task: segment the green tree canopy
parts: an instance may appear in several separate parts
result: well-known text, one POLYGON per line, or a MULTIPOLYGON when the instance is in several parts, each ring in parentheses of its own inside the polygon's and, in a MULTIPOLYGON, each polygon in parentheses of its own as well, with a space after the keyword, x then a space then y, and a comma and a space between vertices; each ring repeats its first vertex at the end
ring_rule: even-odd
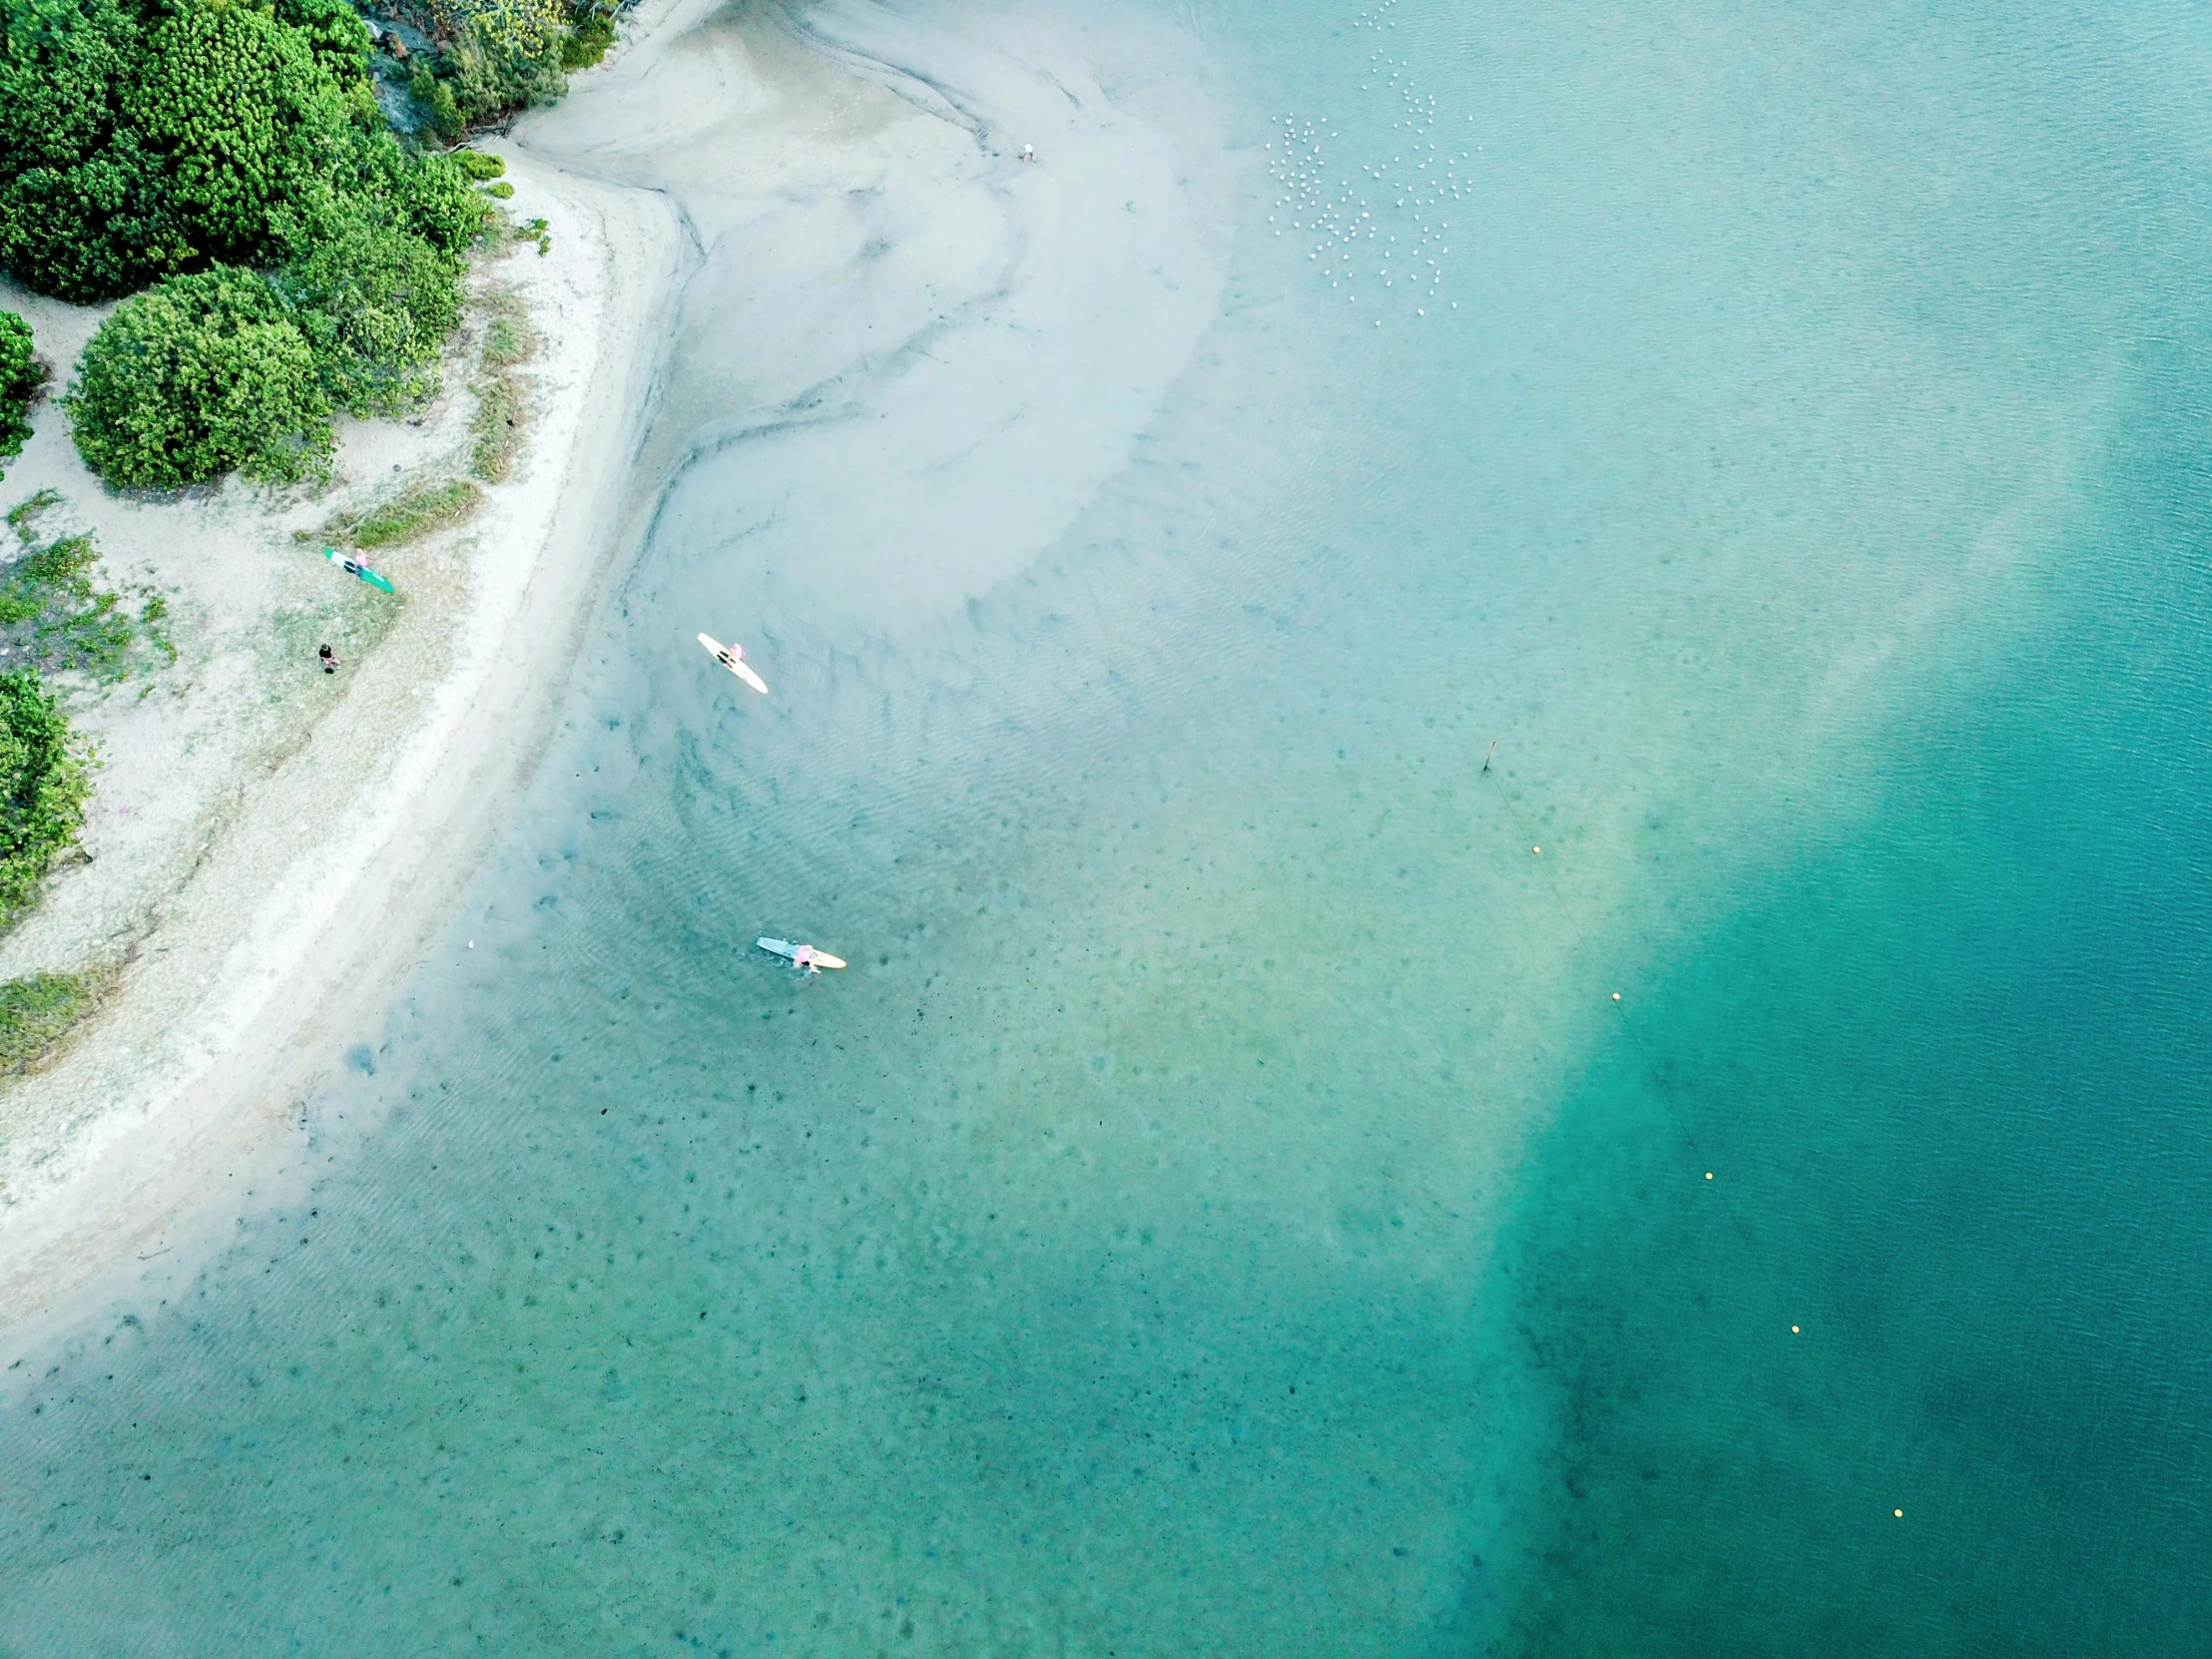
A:
POLYGON ((276 21, 299 32, 320 64, 342 84, 366 78, 373 39, 371 30, 347 0, 276 0, 274 12, 276 21))
POLYGON ((342 200, 364 189, 431 212, 421 230, 449 252, 475 231, 450 236, 450 193, 424 159, 405 156, 382 120, 365 71, 370 34, 346 0, 147 0, 144 11, 122 0, 0 0, 0 263, 29 286, 76 300, 110 297, 167 275, 220 263, 274 265, 306 251, 319 218, 344 217, 342 200))
MULTIPOLYGON (((0 0, 0 265, 31 288, 84 302, 159 284, 101 324, 66 399, 84 458, 111 482, 131 486, 179 486, 237 467, 258 478, 293 478, 320 467, 331 446, 330 410, 390 413, 434 390, 437 350, 459 315, 461 259, 492 211, 460 164, 404 148, 385 124, 368 71, 371 34, 349 0, 0 0)), ((569 0, 434 0, 455 35, 449 75, 470 102, 460 110, 443 80, 430 89, 452 122, 558 94, 569 0)))
POLYGON ((27 412, 29 404, 45 376, 34 355, 32 331, 19 314, 0 310, 0 460, 18 454, 31 433, 27 412))
POLYGON ((456 262, 420 237, 362 215, 277 274, 275 284, 312 348, 323 389, 333 405, 358 415, 393 414, 430 396, 437 385, 433 367, 444 338, 460 318, 456 262))
POLYGON ((171 209, 184 224, 198 254, 225 263, 271 263, 290 252, 272 223, 273 210, 322 194, 327 160, 345 145, 349 103, 335 78, 318 62, 303 32, 282 25, 269 12, 227 0, 181 0, 151 36, 145 69, 126 93, 125 106, 145 145, 166 157, 171 209))
POLYGON ((236 469, 260 481, 286 481, 308 476, 325 466, 333 444, 329 400, 309 340, 268 278, 252 272, 222 267, 172 278, 120 305, 88 343, 64 405, 72 418, 75 443, 89 465, 112 483, 134 487, 177 487, 236 469))
POLYGON ((138 21, 112 0, 7 0, 0 7, 0 150, 11 168, 68 167, 100 151, 114 136, 125 89, 138 75, 144 54, 138 21))
POLYGON ((31 670, 0 674, 0 917, 10 916, 31 901, 55 855, 74 842, 82 825, 87 779, 82 745, 71 733, 68 720, 31 670))
POLYGON ((0 263, 29 286, 76 300, 105 298, 172 277, 119 309, 92 339, 68 398, 81 453, 111 483, 174 487, 238 467, 259 478, 290 478, 318 468, 331 445, 330 408, 390 413, 434 390, 436 352, 458 317, 461 254, 483 228, 489 208, 451 159, 406 152, 384 123, 366 72, 370 33, 347 0, 0 0, 0 263), (235 267, 278 270, 272 282, 235 267))
POLYGON ((146 52, 139 20, 114 0, 0 0, 0 262, 31 287, 79 300, 110 296, 179 267, 191 251, 167 211, 163 158, 146 148, 124 114, 125 97, 144 71, 146 52))
POLYGON ((564 51, 572 33, 568 6, 561 0, 436 0, 435 13, 455 38, 450 51, 452 95, 462 118, 478 122, 522 106, 553 102, 565 94, 564 51))

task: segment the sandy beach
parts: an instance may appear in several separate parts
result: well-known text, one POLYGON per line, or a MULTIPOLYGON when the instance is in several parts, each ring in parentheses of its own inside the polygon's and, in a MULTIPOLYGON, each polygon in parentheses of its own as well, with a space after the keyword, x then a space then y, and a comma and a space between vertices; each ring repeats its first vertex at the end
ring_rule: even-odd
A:
MULTIPOLYGON (((0 1321, 15 1330, 97 1284, 133 1278, 140 1263, 190 1258, 195 1225, 217 1230, 226 1211, 303 1168, 296 1104, 417 957, 498 824, 500 805, 535 761, 550 711, 619 545, 621 494, 651 388, 658 323, 678 253, 671 219, 651 200, 520 163, 513 170, 521 216, 546 218, 556 240, 544 259, 526 244, 479 275, 518 297, 542 346, 528 367, 529 433, 511 474, 467 528, 378 558, 406 598, 388 632, 324 695, 305 643, 279 666, 317 706, 293 721, 260 721, 252 654, 218 643, 194 663, 191 642, 167 719, 90 723, 104 747, 85 842, 93 861, 52 877, 49 898, 0 948, 15 970, 105 947, 122 957, 118 987, 56 1065, 11 1082, 0 1171, 0 1321)), ((345 429, 332 491, 275 503, 234 482, 177 502, 107 497, 70 450, 57 409, 42 409, 37 439, 9 477, 10 498, 56 487, 65 513, 90 525, 112 570, 183 571, 189 603, 202 614, 254 599, 257 580, 330 585, 342 579, 290 536, 385 478, 413 474, 465 439, 471 401, 453 373, 421 424, 359 423, 345 429)), ((91 330, 92 315, 32 301, 34 321, 91 330)), ((40 327, 41 345, 75 346, 58 328, 40 327)))
MULTIPOLYGON (((1228 240, 1210 205, 1229 177, 1211 110, 1187 92, 1146 103, 1147 65, 1168 81, 1180 37, 1137 31, 1114 42, 1115 92, 1066 22, 830 5, 789 12, 680 1, 640 9, 619 52, 568 99, 481 145, 509 157, 516 219, 550 223, 550 255, 522 246, 479 279, 519 295, 539 339, 525 452, 473 524, 380 562, 408 596, 395 624, 317 708, 256 723, 239 712, 270 669, 216 648, 167 716, 116 722, 85 842, 93 861, 57 874, 46 905, 0 946, 0 966, 26 973, 64 953, 119 963, 115 991, 55 1064, 9 1084, 0 1154, 0 1322, 20 1351, 128 1301, 159 1300, 184 1285, 247 1209, 295 1193, 337 1154, 308 1132, 304 1105, 322 1079, 369 1050, 382 1008, 438 936, 534 767, 592 617, 646 537, 674 522, 752 538, 760 554, 719 584, 718 616, 745 616, 763 590, 803 594, 816 639, 771 642, 803 653, 929 623, 1018 570, 1054 538, 1128 455, 1220 303, 1228 240), (842 476, 854 421, 879 431, 876 471, 856 490, 842 476)), ((464 439, 469 403, 455 374, 420 424, 349 424, 330 491, 276 500, 234 483, 178 502, 114 499, 82 470, 53 407, 9 479, 10 497, 51 486, 98 536, 111 567, 179 571, 201 615, 253 607, 221 583, 335 580, 293 540, 346 499, 375 499, 464 439)), ((98 315, 30 300, 43 345, 65 364, 98 315)), ((302 658, 274 672, 317 679, 302 658)))

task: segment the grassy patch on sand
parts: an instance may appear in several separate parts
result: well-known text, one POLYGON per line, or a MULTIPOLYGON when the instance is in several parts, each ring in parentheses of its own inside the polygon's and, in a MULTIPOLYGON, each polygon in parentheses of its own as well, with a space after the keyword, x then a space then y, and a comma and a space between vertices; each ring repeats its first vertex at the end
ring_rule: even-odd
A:
POLYGON ((535 352, 537 342, 521 306, 510 298, 494 310, 487 323, 481 361, 487 369, 507 368, 528 360, 535 352))
POLYGON ((480 381, 476 388, 477 408, 472 419, 470 470, 475 477, 491 482, 503 482, 509 474, 522 437, 522 404, 517 377, 502 373, 480 381))
POLYGON ((0 669, 35 669, 43 673, 78 671, 109 685, 156 666, 154 658, 173 665, 178 654, 167 630, 167 599, 150 587, 137 590, 135 604, 95 583, 98 550, 89 535, 65 536, 42 544, 34 526, 38 516, 61 499, 54 491, 44 489, 6 515, 19 543, 19 555, 0 569, 0 669))
POLYGON ((467 521, 480 507, 483 495, 477 485, 463 478, 414 484, 397 498, 360 516, 346 515, 332 521, 325 532, 331 539, 365 550, 403 546, 467 521))
POLYGON ((0 1074, 19 1074, 53 1051, 69 1032, 96 1009, 107 986, 107 975, 95 973, 43 973, 0 983, 0 1074))
POLYGON ((321 602, 302 609, 279 609, 272 613, 261 642, 277 668, 268 680, 270 702, 282 703, 301 695, 330 697, 347 685, 346 672, 332 677, 314 671, 300 677, 298 667, 315 668, 317 646, 330 644, 348 669, 364 660, 383 642, 402 613, 399 603, 375 601, 383 597, 349 583, 322 589, 321 602))
POLYGON ((524 383, 512 370, 535 355, 538 342, 520 302, 508 293, 494 302, 486 326, 480 362, 482 371, 474 387, 477 405, 471 424, 472 439, 469 472, 488 482, 502 482, 508 475, 524 434, 524 383))

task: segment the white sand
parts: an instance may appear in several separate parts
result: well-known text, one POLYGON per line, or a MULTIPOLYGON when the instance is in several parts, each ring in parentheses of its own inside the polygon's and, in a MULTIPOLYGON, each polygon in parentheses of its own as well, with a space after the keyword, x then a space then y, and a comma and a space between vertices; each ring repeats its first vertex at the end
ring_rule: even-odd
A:
MULTIPOLYGON (((286 537, 329 502, 267 510, 240 488, 184 505, 108 501, 74 467, 51 410, 8 492, 57 481, 98 531, 113 564, 226 571, 186 590, 200 637, 187 691, 125 738, 95 799, 94 865, 59 876, 46 914, 0 946, 0 968, 19 973, 108 929, 136 951, 116 1002, 60 1066, 16 1086, 0 1110, 0 1323, 19 1344, 38 1326, 182 1284, 247 1203, 285 1190, 308 1172, 299 1105, 384 1007, 446 917, 550 732, 552 706, 609 573, 655 536, 747 552, 710 573, 726 615, 776 588, 779 609, 834 636, 893 633, 978 594, 1039 556, 1129 455, 1219 307, 1227 261, 1224 149, 1188 74, 1191 42, 1135 21, 1108 41, 1018 10, 833 0, 798 13, 717 10, 713 0, 662 0, 639 16, 609 65, 495 147, 513 163, 517 215, 552 221, 554 255, 507 261, 546 336, 529 456, 469 533, 388 561, 413 604, 316 723, 244 717, 239 690, 257 682, 220 618, 268 612, 270 584, 328 580, 286 537), (870 423, 871 476, 849 477, 852 422, 870 423)), ((442 407, 419 428, 371 426, 347 432, 341 469, 363 489, 467 418, 442 407)))

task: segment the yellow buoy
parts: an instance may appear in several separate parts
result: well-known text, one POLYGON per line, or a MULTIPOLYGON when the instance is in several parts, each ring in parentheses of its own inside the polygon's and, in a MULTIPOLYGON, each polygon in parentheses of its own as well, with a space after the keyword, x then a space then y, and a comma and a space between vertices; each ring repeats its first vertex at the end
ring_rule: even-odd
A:
POLYGON ((1894 1509, 1894 1515, 1898 1518, 1902 1518, 1904 1512, 1901 1507, 1894 1509))
POLYGON ((1611 996, 1612 1001, 1619 1002, 1621 999, 1621 993, 1615 992, 1611 996))
POLYGON ((1532 848, 1532 852, 1540 855, 1541 849, 1540 845, 1534 845, 1532 848))
POLYGON ((1792 1334, 1800 1334, 1800 1327, 1794 1324, 1791 1328, 1792 1334))
POLYGON ((1713 1180, 1714 1176, 1712 1172, 1706 1172, 1704 1178, 1709 1181, 1713 1180))

